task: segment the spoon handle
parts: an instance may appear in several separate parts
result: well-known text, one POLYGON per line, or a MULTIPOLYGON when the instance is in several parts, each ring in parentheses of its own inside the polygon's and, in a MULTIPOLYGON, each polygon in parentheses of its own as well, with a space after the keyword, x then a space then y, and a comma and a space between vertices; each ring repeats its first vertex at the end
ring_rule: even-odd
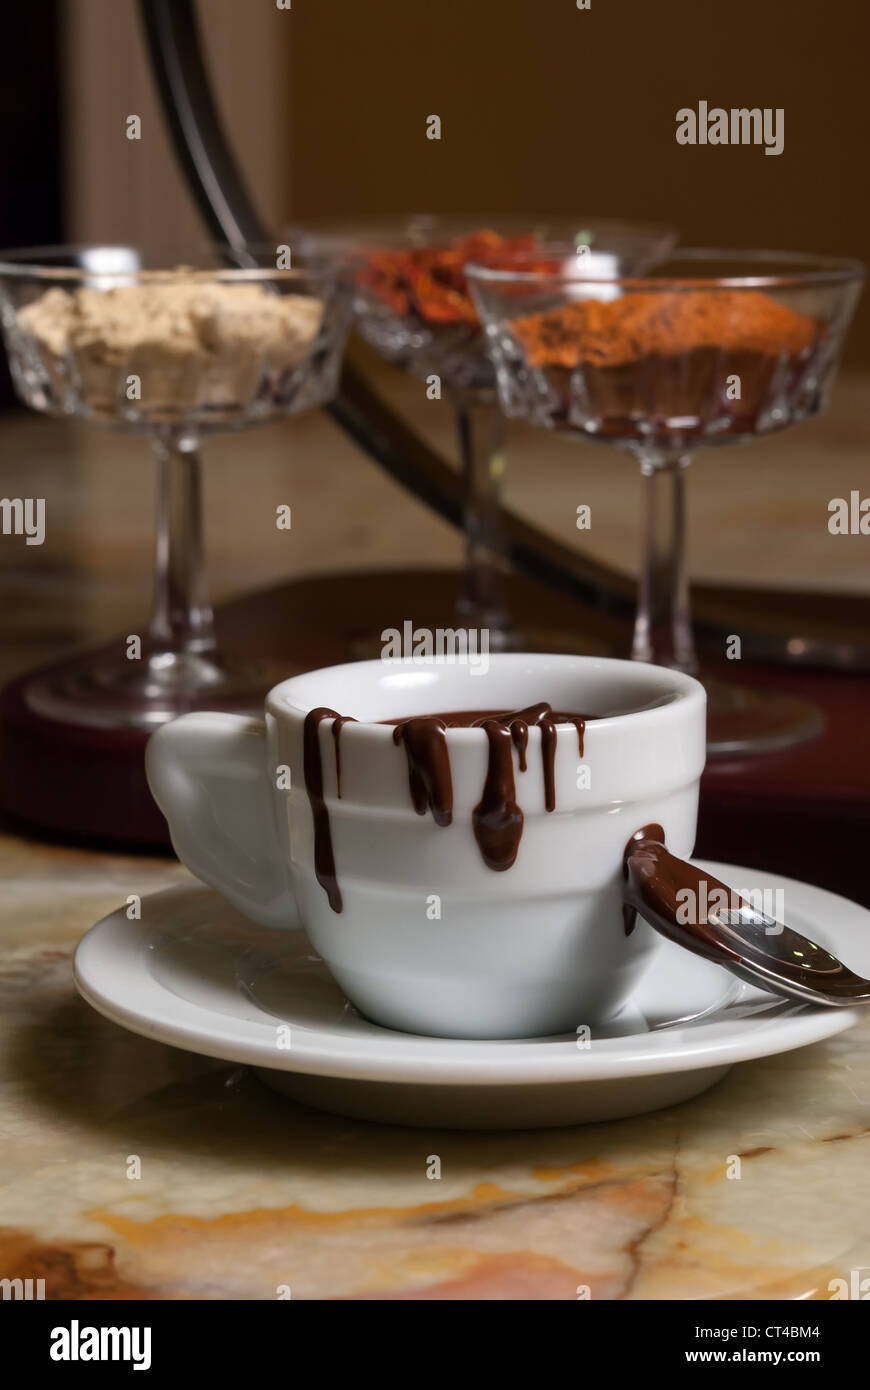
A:
POLYGON ((673 855, 667 850, 662 826, 653 823, 637 831, 626 845, 624 856, 624 920, 627 935, 634 929, 637 914, 668 939, 692 952, 725 967, 743 980, 782 996, 835 1007, 870 1001, 870 982, 851 971, 826 950, 757 908, 708 872, 673 855))

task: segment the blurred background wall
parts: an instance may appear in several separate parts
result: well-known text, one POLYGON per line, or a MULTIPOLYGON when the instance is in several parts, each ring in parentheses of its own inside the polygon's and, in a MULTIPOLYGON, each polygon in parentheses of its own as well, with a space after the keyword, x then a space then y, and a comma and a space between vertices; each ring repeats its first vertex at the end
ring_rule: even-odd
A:
MULTIPOLYGON (((673 221, 684 244, 757 246, 852 255, 870 261, 870 186, 862 157, 870 131, 866 72, 870 38, 870 7, 865 0, 597 0, 584 12, 573 0, 294 0, 287 50, 293 118, 288 132, 294 208, 299 215, 418 211, 584 213, 673 221), (761 147, 677 146, 675 113, 704 99, 711 105, 785 108, 785 149, 780 156, 766 156, 761 147), (435 113, 442 119, 442 141, 425 140, 425 116, 435 113)), ((851 361, 870 362, 870 302, 865 298, 850 340, 851 361)))
MULTIPOLYGON (((62 42, 65 85, 61 137, 64 155, 65 199, 70 240, 201 241, 205 232, 175 164, 147 62, 136 0, 65 0, 62 42), (133 113, 141 117, 142 139, 127 140, 125 118, 133 113)), ((253 193, 270 218, 279 214, 287 203, 290 172, 286 133, 290 111, 286 46, 291 36, 274 4, 256 0, 198 0, 200 28, 216 99, 253 193)))
MULTIPOLYGON (((861 0, 733 0, 717 5, 690 0, 592 0, 588 11, 571 0, 296 0, 280 11, 274 0, 198 0, 203 34, 220 104, 249 179, 268 220, 414 212, 580 213, 673 220, 686 244, 760 245, 870 257, 870 195, 863 154, 869 131, 865 71, 870 42, 870 7, 861 0), (674 113, 703 99, 712 105, 783 107, 786 145, 780 157, 765 156, 762 147, 678 147, 674 113), (442 140, 426 140, 426 116, 442 118, 442 140)), ((64 228, 69 237, 171 239, 201 235, 198 221, 172 160, 143 56, 135 0, 67 0, 67 4, 40 6, 30 42, 44 49, 42 87, 28 98, 43 136, 58 109, 64 228), (143 117, 143 140, 127 141, 123 121, 132 112, 143 117), (56 34, 58 78, 50 58, 56 34)), ((5 145, 32 214, 12 240, 39 240, 42 202, 47 240, 59 234, 49 192, 31 198, 38 171, 22 181, 20 133, 5 145)), ((870 296, 865 296, 851 336, 847 360, 870 364, 870 296)), ((11 81, 22 66, 11 43, 3 60, 11 81)), ((56 176, 50 161, 42 166, 47 190, 56 176)), ((27 25, 18 6, 12 23, 27 25)))

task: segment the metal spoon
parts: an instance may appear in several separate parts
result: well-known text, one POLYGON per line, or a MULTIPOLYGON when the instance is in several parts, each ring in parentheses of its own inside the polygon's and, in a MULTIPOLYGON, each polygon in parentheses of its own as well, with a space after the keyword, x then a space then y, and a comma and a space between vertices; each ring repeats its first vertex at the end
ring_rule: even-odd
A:
POLYGON ((627 843, 624 856, 625 933, 633 931, 636 913, 671 941, 722 966, 745 981, 785 997, 832 1007, 844 1007, 870 1001, 870 981, 852 972, 835 957, 805 937, 757 909, 709 873, 672 855, 665 847, 665 835, 660 825, 652 824, 639 829, 627 843))

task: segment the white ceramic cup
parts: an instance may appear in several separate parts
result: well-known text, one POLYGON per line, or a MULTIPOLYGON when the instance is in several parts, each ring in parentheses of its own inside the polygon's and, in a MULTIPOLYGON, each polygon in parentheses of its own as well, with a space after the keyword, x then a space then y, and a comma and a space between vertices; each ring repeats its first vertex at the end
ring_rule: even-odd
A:
POLYGON ((373 1022, 408 1032, 470 1038, 517 1038, 573 1031, 611 1017, 626 1002, 651 955, 655 934, 642 920, 626 935, 621 896, 623 850, 632 833, 651 821, 663 826, 670 850, 686 858, 694 845, 699 780, 705 760, 705 695, 701 684, 683 673, 640 663, 568 655, 502 654, 490 656, 487 669, 409 659, 347 664, 299 675, 279 684, 267 695, 265 723, 224 713, 192 713, 161 727, 147 747, 150 788, 168 820, 176 852, 189 869, 257 923, 276 928, 298 924, 296 907, 310 939, 351 1001, 373 1022), (393 743, 394 728, 376 721, 426 713, 475 709, 519 709, 544 699, 555 709, 607 716, 587 723, 582 763, 573 725, 558 728, 555 761, 556 810, 545 809, 540 729, 529 728, 526 772, 514 771, 524 826, 514 866, 501 872, 486 867, 472 831, 472 811, 480 801, 487 768, 488 740, 483 728, 447 729, 454 803, 452 824, 444 828, 412 808, 405 749, 393 743), (319 724, 319 745, 342 911, 335 912, 315 874, 313 817, 303 774, 303 724, 308 711, 323 705, 356 718, 341 729, 341 798, 337 794, 332 720, 319 724))

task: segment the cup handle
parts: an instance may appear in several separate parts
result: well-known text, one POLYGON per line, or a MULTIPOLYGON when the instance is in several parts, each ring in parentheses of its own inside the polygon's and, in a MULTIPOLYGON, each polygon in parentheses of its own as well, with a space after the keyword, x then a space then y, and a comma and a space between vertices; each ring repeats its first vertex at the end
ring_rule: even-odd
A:
POLYGON ((226 713, 194 712, 169 721, 153 734, 146 747, 146 770, 151 792, 169 824, 172 843, 179 858, 196 877, 218 890, 245 916, 266 927, 285 927, 297 916, 286 844, 282 847, 267 761, 265 721, 226 713))

